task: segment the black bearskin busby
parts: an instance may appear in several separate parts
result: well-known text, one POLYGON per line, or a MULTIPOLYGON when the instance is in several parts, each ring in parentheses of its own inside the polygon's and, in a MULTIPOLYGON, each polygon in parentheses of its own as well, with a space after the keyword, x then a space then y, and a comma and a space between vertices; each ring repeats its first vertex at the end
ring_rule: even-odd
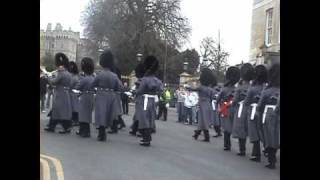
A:
POLYGON ((257 65, 255 68, 255 78, 253 82, 253 85, 260 85, 266 83, 268 79, 268 72, 267 68, 263 65, 257 65))
POLYGON ((135 76, 138 78, 142 78, 143 77, 145 73, 145 69, 143 64, 141 63, 139 63, 136 67, 134 71, 135 71, 135 76))
POLYGON ((100 59, 99 64, 104 68, 112 68, 114 65, 114 57, 111 51, 110 50, 106 50, 100 55, 100 59))
POLYGON ((271 87, 280 87, 280 64, 278 63, 274 63, 276 64, 273 64, 270 68, 268 72, 268 86, 271 87))
POLYGON ((234 66, 232 66, 228 68, 226 72, 226 81, 225 86, 232 86, 236 84, 240 79, 240 69, 234 66))
POLYGON ((85 74, 89 75, 93 74, 94 70, 94 63, 92 59, 88 57, 84 57, 81 61, 81 69, 85 74))
POLYGON ((73 74, 79 74, 79 71, 76 63, 74 62, 69 62, 68 71, 73 74))
POLYGON ((159 65, 159 62, 155 56, 147 56, 145 60, 144 59, 144 64, 146 72, 145 75, 154 75, 158 69, 159 65))
POLYGON ((115 66, 114 67, 113 65, 112 72, 116 74, 119 79, 120 81, 121 79, 121 73, 120 69, 119 69, 115 66))
POLYGON ((200 77, 200 81, 201 85, 208 86, 212 86, 212 87, 216 85, 217 83, 216 77, 215 76, 211 70, 207 68, 204 68, 201 72, 200 77))
POLYGON ((249 82, 250 81, 254 79, 254 75, 255 75, 254 71, 254 67, 249 63, 246 63, 242 65, 240 69, 240 75, 242 80, 245 81, 249 82))
POLYGON ((63 66, 66 68, 68 68, 69 60, 67 56, 63 53, 57 53, 55 56, 55 63, 56 67, 63 66))

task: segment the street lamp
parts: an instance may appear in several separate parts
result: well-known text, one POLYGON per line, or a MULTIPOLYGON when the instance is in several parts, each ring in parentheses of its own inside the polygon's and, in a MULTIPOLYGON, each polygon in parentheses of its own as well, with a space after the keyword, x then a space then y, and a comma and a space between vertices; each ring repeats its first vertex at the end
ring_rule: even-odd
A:
POLYGON ((142 57, 143 55, 139 53, 135 56, 137 57, 137 61, 140 62, 141 62, 142 57))
POLYGON ((186 72, 188 68, 188 64, 189 64, 186 60, 183 64, 183 70, 186 72))

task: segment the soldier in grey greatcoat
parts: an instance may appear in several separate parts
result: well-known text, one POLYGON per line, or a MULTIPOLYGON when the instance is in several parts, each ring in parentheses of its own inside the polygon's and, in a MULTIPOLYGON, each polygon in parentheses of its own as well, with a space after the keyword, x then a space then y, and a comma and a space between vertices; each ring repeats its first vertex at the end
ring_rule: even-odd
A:
MULTIPOLYGON (((134 136, 136 136, 136 134, 138 131, 139 124, 139 120, 136 114, 137 114, 137 111, 142 110, 143 107, 137 107, 143 105, 143 103, 144 97, 141 95, 136 95, 135 98, 135 112, 133 118, 133 124, 131 126, 131 131, 129 133, 134 136)), ((136 66, 135 71, 135 75, 138 80, 135 83, 135 90, 137 90, 138 89, 140 85, 141 79, 144 75, 145 73, 145 69, 143 63, 140 63, 136 66)))
POLYGON ((250 160, 258 162, 260 162, 261 158, 260 142, 260 138, 258 124, 258 118, 256 115, 256 109, 258 101, 264 85, 267 81, 267 70, 265 66, 263 65, 259 65, 255 67, 255 78, 252 83, 248 90, 248 92, 246 97, 244 101, 244 105, 246 108, 247 112, 248 134, 250 142, 253 144, 252 152, 250 160))
POLYGON ((141 78, 141 81, 136 93, 137 96, 142 96, 144 101, 136 101, 138 109, 136 109, 135 115, 139 122, 139 130, 142 136, 142 141, 141 139, 140 145, 145 146, 149 146, 152 139, 151 136, 152 131, 155 127, 156 111, 156 103, 159 101, 158 96, 163 90, 163 85, 161 81, 154 75, 158 69, 159 63, 155 56, 149 56, 144 60, 144 64, 146 72, 143 78, 141 78))
POLYGON ((227 69, 226 74, 226 82, 221 92, 217 98, 217 104, 219 104, 219 113, 221 121, 221 123, 224 133, 224 150, 226 151, 230 151, 231 149, 231 141, 230 136, 231 138, 233 119, 234 111, 232 106, 231 105, 233 99, 235 87, 235 84, 239 81, 240 77, 240 69, 234 66, 232 66, 227 69))
POLYGON ((239 149, 239 153, 236 154, 240 156, 245 156, 246 148, 246 139, 248 134, 247 113, 247 109, 246 111, 247 106, 244 106, 244 100, 247 95, 247 91, 250 86, 250 82, 254 77, 254 68, 250 63, 246 63, 241 66, 240 71, 240 76, 241 78, 238 86, 235 91, 235 95, 232 104, 234 111, 233 127, 232 132, 233 138, 237 138, 238 139, 239 149))
POLYGON ((79 104, 79 130, 76 134, 82 137, 90 137, 90 125, 92 121, 92 116, 94 105, 94 92, 92 88, 91 90, 91 83, 93 82, 94 78, 93 74, 94 70, 94 64, 92 59, 87 57, 86 57, 81 60, 81 69, 84 73, 84 74, 80 79, 80 80, 75 89, 80 91, 79 104))
POLYGON ((268 72, 268 85, 263 91, 260 99, 258 103, 257 110, 259 114, 259 121, 260 121, 263 134, 263 142, 266 154, 267 154, 269 163, 266 167, 271 169, 275 169, 276 159, 276 153, 280 145, 279 142, 280 129, 279 116, 280 113, 276 111, 276 106, 278 102, 280 95, 280 64, 273 64, 268 72))
POLYGON ((210 122, 213 118, 214 114, 212 104, 212 88, 209 86, 216 86, 217 83, 216 78, 211 70, 207 68, 206 68, 202 70, 200 77, 200 87, 196 88, 187 88, 187 89, 195 91, 197 91, 199 95, 199 111, 198 122, 198 126, 197 130, 194 131, 194 136, 193 134, 194 139, 197 139, 201 132, 202 130, 204 134, 204 142, 210 142, 209 130, 209 126, 210 122))
POLYGON ((57 53, 55 56, 55 64, 58 69, 57 74, 57 76, 49 79, 49 83, 55 87, 54 92, 52 105, 52 109, 50 113, 50 118, 48 126, 48 127, 44 129, 49 132, 54 132, 56 126, 59 122, 62 125, 64 130, 59 132, 59 133, 63 134, 72 132, 70 131, 71 124, 72 110, 70 97, 70 93, 71 79, 72 79, 71 75, 67 70, 69 62, 69 61, 66 55, 62 53, 57 53))
POLYGON ((122 91, 122 84, 116 74, 111 71, 114 66, 114 59, 113 55, 110 50, 106 50, 101 54, 99 63, 103 67, 103 71, 98 74, 94 79, 92 83, 90 88, 97 88, 97 92, 95 98, 95 124, 99 130, 98 137, 98 141, 106 141, 106 128, 110 127, 112 124, 116 114, 115 113, 118 107, 115 106, 116 96, 116 91, 122 91))
POLYGON ((218 111, 217 97, 219 96, 220 91, 219 87, 215 86, 212 89, 212 103, 213 115, 212 124, 214 129, 216 133, 217 134, 211 137, 218 137, 222 136, 221 131, 221 121, 218 111))
POLYGON ((73 92, 72 89, 75 89, 77 85, 79 82, 79 71, 76 63, 74 62, 69 62, 69 66, 68 71, 71 73, 72 77, 70 93, 72 109, 72 122, 74 126, 78 125, 79 123, 79 101, 78 94, 73 92))

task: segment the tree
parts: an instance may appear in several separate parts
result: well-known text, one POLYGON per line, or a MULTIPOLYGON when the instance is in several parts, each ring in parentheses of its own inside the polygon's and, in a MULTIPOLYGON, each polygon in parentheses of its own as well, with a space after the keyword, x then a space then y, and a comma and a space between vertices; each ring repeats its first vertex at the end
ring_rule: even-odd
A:
POLYGON ((217 77, 218 81, 223 81, 224 76, 224 72, 225 70, 228 66, 228 59, 227 59, 230 54, 221 48, 220 40, 219 42, 214 41, 213 38, 209 37, 205 37, 201 42, 200 49, 201 56, 209 62, 206 66, 214 71, 217 77))
POLYGON ((55 70, 55 66, 54 57, 52 54, 47 52, 46 54, 45 52, 45 55, 42 60, 44 67, 45 65, 46 70, 50 72, 54 70, 55 70))
POLYGON ((95 42, 98 48, 102 48, 106 47, 111 48, 117 60, 118 65, 123 74, 129 74, 137 63, 135 59, 137 53, 141 53, 145 56, 152 54, 158 57, 162 64, 165 59, 168 59, 170 48, 174 49, 182 46, 183 43, 187 38, 190 32, 187 19, 180 14, 180 0, 91 0, 83 13, 82 21, 85 28, 84 32, 86 37, 95 42))

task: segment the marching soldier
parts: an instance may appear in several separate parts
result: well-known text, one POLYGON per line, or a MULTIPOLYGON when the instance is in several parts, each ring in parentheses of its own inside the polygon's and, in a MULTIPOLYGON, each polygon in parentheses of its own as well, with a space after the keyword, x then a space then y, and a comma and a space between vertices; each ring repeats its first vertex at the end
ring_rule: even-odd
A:
POLYGON ((203 141, 206 142, 210 142, 209 129, 209 124, 211 119, 213 119, 212 102, 212 88, 211 90, 210 85, 215 87, 217 83, 216 78, 211 70, 207 68, 206 68, 202 70, 200 77, 200 81, 201 85, 197 88, 186 88, 195 91, 197 91, 199 95, 199 111, 198 122, 198 126, 197 130, 194 131, 194 133, 193 137, 197 140, 198 137, 200 134, 202 130, 204 134, 204 138, 203 141))
POLYGON ((70 93, 72 109, 72 119, 73 125, 78 125, 79 123, 79 113, 78 115, 79 109, 79 103, 78 94, 73 92, 72 89, 75 89, 77 85, 79 82, 79 71, 76 63, 74 62, 70 62, 69 65, 69 72, 71 73, 72 77, 70 93))
POLYGON ((156 104, 159 100, 157 95, 163 91, 163 85, 161 81, 154 75, 158 69, 159 63, 155 56, 149 56, 145 58, 144 64, 146 72, 143 78, 141 79, 139 87, 135 95, 143 97, 143 102, 138 101, 141 105, 139 104, 136 110, 136 116, 139 121, 139 130, 142 135, 142 139, 139 145, 145 146, 149 146, 152 139, 151 136, 152 131, 155 126, 155 120, 157 117, 156 110, 156 104))
POLYGON ((220 107, 219 112, 221 120, 221 124, 224 132, 224 150, 226 151, 230 151, 231 149, 231 140, 230 138, 232 130, 233 118, 233 107, 231 107, 231 104, 233 99, 233 95, 235 87, 235 84, 239 81, 240 77, 240 69, 234 66, 232 66, 227 69, 226 74, 226 80, 227 80, 221 92, 217 98, 217 103, 218 103, 220 107))
POLYGON ((94 78, 93 74, 94 70, 94 64, 92 59, 87 57, 86 57, 82 59, 81 64, 81 69, 84 73, 83 77, 81 78, 79 84, 75 88, 81 92, 79 100, 79 130, 76 134, 82 137, 90 137, 90 124, 92 121, 92 115, 94 104, 94 93, 93 89, 90 89, 91 83, 93 82, 94 78))
MULTIPOLYGON (((145 98, 141 95, 136 95, 135 98, 135 112, 133 118, 133 124, 131 125, 131 129, 132 129, 129 133, 135 137, 138 130, 139 124, 139 116, 138 118, 137 113, 139 110, 141 111, 143 107, 143 98, 145 98)), ((137 90, 138 89, 140 85, 141 79, 144 75, 145 71, 144 66, 142 63, 140 63, 136 66, 135 71, 135 75, 138 80, 135 83, 135 90, 137 90)))
POLYGON ((48 126, 48 127, 44 129, 48 132, 54 132, 57 124, 60 123, 62 124, 64 130, 59 132, 60 134, 70 133, 71 131, 70 129, 71 125, 72 109, 70 97, 70 88, 72 79, 71 74, 67 71, 69 63, 69 61, 66 55, 62 53, 57 53, 55 56, 55 64, 58 69, 57 74, 57 76, 51 79, 48 80, 50 84, 55 86, 52 105, 52 110, 50 114, 50 118, 48 126))
POLYGON ((245 156, 246 148, 246 138, 248 133, 247 116, 247 112, 246 110, 247 106, 244 106, 244 100, 247 94, 247 91, 250 85, 250 81, 254 78, 254 68, 250 63, 246 63, 241 66, 240 71, 240 75, 241 79, 238 86, 235 91, 235 95, 232 104, 234 111, 233 127, 232 132, 233 138, 238 138, 239 148, 239 152, 237 155, 241 156, 245 156))
POLYGON ((253 145, 252 152, 250 160, 258 162, 262 161, 261 160, 260 139, 258 124, 258 119, 256 115, 255 116, 257 104, 259 100, 260 95, 263 89, 264 85, 267 81, 267 70, 265 66, 263 65, 259 65, 255 67, 255 76, 256 76, 252 83, 251 87, 248 90, 247 96, 246 97, 244 101, 244 106, 246 107, 247 111, 248 133, 248 134, 250 141, 253 145))
POLYGON ((275 169, 276 157, 276 153, 279 147, 279 135, 280 131, 279 120, 279 113, 280 105, 279 101, 280 93, 280 64, 273 64, 268 72, 268 85, 262 93, 261 98, 258 103, 257 110, 259 114, 259 119, 262 126, 263 138, 263 142, 266 154, 267 154, 269 164, 265 166, 271 169, 275 169), (277 110, 276 109, 276 105, 279 103, 277 110))
POLYGON ((219 116, 218 109, 217 98, 220 92, 220 89, 216 86, 211 86, 213 87, 212 90, 213 91, 212 94, 212 103, 213 113, 213 117, 212 121, 213 127, 216 133, 217 134, 212 137, 218 137, 222 136, 221 131, 221 121, 219 116))
POLYGON ((110 50, 106 50, 101 54, 99 63, 103 67, 103 71, 100 72, 94 79, 92 83, 90 88, 97 88, 97 91, 95 99, 95 123, 99 130, 98 135, 98 141, 106 141, 106 129, 112 125, 114 119, 116 119, 115 112, 118 107, 115 106, 116 96, 115 91, 120 91, 122 88, 122 84, 116 74, 111 71, 114 66, 114 59, 113 55, 110 50))

